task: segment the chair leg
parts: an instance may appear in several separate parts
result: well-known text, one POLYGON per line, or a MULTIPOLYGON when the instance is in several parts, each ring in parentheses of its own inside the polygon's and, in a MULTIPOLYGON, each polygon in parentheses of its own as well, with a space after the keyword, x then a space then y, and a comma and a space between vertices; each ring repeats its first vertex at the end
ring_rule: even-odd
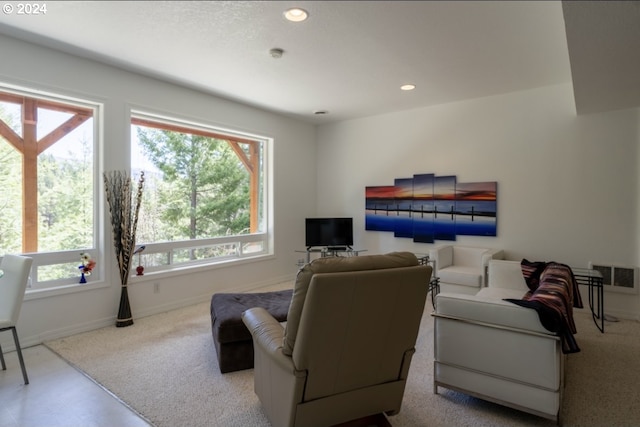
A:
POLYGON ((0 347, 0 361, 2 368, 2 370, 6 370, 6 366, 2 350, 1 345, 0 347))
POLYGON ((17 331, 15 327, 12 327, 12 330, 14 338, 15 345, 19 360, 24 380, 25 385, 29 384, 29 382, 26 370, 22 353, 21 348, 19 342, 17 331))

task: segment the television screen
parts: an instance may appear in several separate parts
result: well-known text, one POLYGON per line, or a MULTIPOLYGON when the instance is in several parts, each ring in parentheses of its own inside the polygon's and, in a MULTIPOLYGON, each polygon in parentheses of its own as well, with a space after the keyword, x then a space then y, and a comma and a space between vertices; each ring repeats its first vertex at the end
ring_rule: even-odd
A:
POLYGON ((306 240, 306 247, 322 246, 325 247, 351 247, 353 244, 353 223, 352 218, 306 218, 305 222, 306 240))

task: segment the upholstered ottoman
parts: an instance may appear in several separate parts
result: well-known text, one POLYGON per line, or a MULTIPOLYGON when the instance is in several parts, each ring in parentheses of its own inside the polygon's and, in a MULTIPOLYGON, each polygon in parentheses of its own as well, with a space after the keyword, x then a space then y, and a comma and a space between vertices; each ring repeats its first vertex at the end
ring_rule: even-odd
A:
POLYGON ((241 319, 242 312, 253 307, 263 307, 280 322, 286 321, 293 290, 288 290, 258 293, 218 293, 213 295, 211 301, 211 311, 212 333, 221 373, 253 368, 254 364, 253 341, 251 335, 241 319))

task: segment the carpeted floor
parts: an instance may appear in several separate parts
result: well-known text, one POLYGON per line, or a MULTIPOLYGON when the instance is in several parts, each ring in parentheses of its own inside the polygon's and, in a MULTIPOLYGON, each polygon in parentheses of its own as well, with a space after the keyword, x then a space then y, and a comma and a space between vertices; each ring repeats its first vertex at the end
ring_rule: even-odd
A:
MULTIPOLYGON (((179 425, 233 427, 270 426, 253 391, 253 370, 220 374, 211 335, 209 307, 208 302, 136 320, 134 325, 124 328, 109 327, 46 343, 49 348, 109 390, 158 427, 171 427, 179 425)), ((640 426, 640 323, 633 321, 608 322, 602 335, 593 323, 588 309, 574 311, 578 332, 576 337, 583 352, 567 355, 566 374, 567 379, 562 414, 563 426, 640 426)), ((553 426, 550 421, 444 389, 437 395, 433 393, 432 379, 433 363, 433 321, 429 304, 423 316, 416 354, 413 359, 401 412, 388 420, 395 427, 444 426, 553 426)), ((266 290, 287 287, 283 284, 266 290)))

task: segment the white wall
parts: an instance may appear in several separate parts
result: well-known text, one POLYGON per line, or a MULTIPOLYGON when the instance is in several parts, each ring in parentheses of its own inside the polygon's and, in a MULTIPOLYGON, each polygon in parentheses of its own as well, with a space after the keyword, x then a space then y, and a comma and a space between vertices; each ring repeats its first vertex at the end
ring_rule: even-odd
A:
MULTIPOLYGON (((505 249, 508 259, 552 260, 576 266, 586 266, 589 261, 638 266, 638 154, 640 113, 637 109, 576 117, 571 84, 567 84, 342 122, 319 126, 317 143, 318 175, 317 205, 320 215, 345 215, 354 217, 355 245, 372 253, 403 250, 425 253, 434 245, 414 243, 410 239, 394 238, 393 233, 364 230, 365 186, 393 185, 395 178, 411 177, 415 174, 457 175, 459 182, 498 181, 498 237, 460 236, 455 243, 505 249)), ((607 292, 604 297, 607 314, 636 318, 640 312, 639 296, 607 292)), ((586 303, 586 288, 582 292, 586 303)))
MULTIPOLYGON (((208 299, 216 291, 244 290, 294 278, 297 256, 292 250, 302 244, 304 237, 304 217, 315 213, 315 128, 311 125, 195 91, 6 37, 0 35, 0 81, 45 91, 104 103, 105 143, 104 170, 118 170, 129 168, 129 108, 142 106, 223 127, 275 138, 273 164, 275 208, 275 257, 267 260, 170 277, 158 280, 136 281, 130 285, 129 292, 134 318, 208 299), (153 293, 154 282, 159 282, 160 293, 153 293)), ((39 299, 29 299, 24 302, 18 327, 23 345, 27 345, 97 327, 113 324, 118 308, 120 288, 110 237, 110 224, 105 221, 107 263, 112 267, 109 272, 110 287, 39 299)))

